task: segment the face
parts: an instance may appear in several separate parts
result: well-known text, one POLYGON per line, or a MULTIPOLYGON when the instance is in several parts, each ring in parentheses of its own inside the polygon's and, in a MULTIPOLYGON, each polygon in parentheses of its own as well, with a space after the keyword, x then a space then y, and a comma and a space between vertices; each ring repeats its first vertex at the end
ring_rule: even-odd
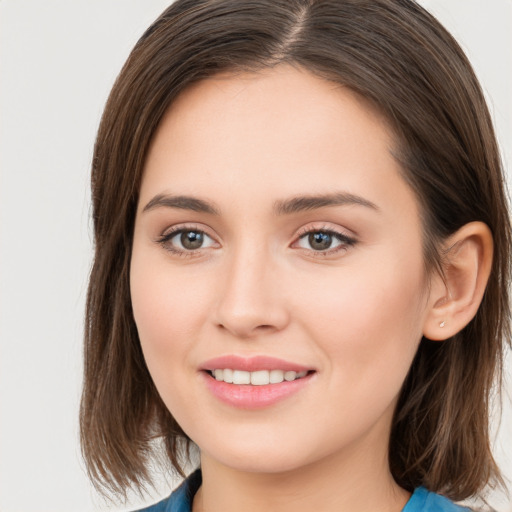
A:
POLYGON ((393 137, 384 120, 351 92, 298 69, 279 67, 256 74, 221 76, 201 82, 184 92, 165 115, 152 143, 145 166, 135 227, 131 271, 131 291, 134 314, 146 363, 165 404, 190 438, 200 447, 202 455, 232 468, 261 472, 288 471, 330 459, 341 459, 365 452, 370 459, 385 457, 394 405, 421 338, 427 311, 427 286, 422 249, 422 230, 416 198, 401 176, 399 167, 392 155, 393 137))

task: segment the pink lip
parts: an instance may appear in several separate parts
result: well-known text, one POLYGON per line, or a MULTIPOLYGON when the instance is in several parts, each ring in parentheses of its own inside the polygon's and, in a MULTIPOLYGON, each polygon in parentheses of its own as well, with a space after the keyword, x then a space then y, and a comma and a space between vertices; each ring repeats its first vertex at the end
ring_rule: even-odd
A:
POLYGON ((231 406, 243 409, 259 409, 270 406, 287 398, 297 393, 309 384, 314 376, 315 372, 305 366, 279 359, 265 356, 258 356, 247 358, 231 355, 208 360, 202 366, 202 374, 205 383, 210 392, 219 400, 231 406), (284 381, 278 384, 272 384, 259 386, 251 385, 237 385, 218 381, 208 372, 217 369, 227 369, 251 371, 279 369, 285 371, 294 371, 298 372, 311 371, 304 377, 290 382, 284 381))
POLYGON ((217 369, 228 369, 248 371, 268 370, 279 369, 285 371, 294 371, 299 372, 312 370, 313 369, 295 363, 276 358, 265 356, 253 356, 247 358, 233 355, 229 355, 212 359, 207 361, 201 365, 201 369, 211 371, 217 369))
POLYGON ((305 377, 290 382, 284 381, 278 384, 272 384, 259 386, 247 385, 236 385, 217 380, 206 372, 201 372, 204 376, 206 386, 214 396, 226 404, 243 409, 259 409, 270 406, 298 392, 306 386, 307 386, 314 374, 309 374, 305 377))

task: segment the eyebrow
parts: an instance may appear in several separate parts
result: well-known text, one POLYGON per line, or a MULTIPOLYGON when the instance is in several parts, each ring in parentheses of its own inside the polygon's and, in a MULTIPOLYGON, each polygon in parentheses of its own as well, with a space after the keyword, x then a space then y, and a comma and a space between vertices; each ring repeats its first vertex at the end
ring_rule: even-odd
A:
MULTIPOLYGON (((279 200, 274 203, 273 210, 276 215, 285 215, 328 207, 335 206, 356 205, 366 207, 378 211, 379 209, 374 203, 360 196, 344 192, 337 192, 328 194, 299 196, 284 200, 279 200)), ((143 212, 149 211, 161 207, 174 208, 187 210, 215 215, 220 215, 219 210, 211 203, 205 200, 190 196, 182 195, 172 195, 158 194, 145 205, 143 212)))
POLYGON ((149 211, 159 207, 163 207, 181 209, 210 214, 219 215, 219 211, 210 203, 204 200, 190 196, 180 195, 176 196, 170 195, 159 194, 150 200, 144 208, 143 212, 149 211))
POLYGON ((336 192, 334 193, 318 195, 299 196, 286 200, 274 202, 274 211, 279 215, 284 215, 317 209, 325 207, 335 206, 356 205, 366 207, 379 212, 379 208, 374 203, 360 196, 344 192, 336 192))

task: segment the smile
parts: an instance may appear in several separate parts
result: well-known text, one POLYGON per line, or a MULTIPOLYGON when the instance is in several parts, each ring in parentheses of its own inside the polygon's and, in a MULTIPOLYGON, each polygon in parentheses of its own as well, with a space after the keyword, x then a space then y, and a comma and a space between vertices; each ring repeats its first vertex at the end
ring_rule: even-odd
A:
POLYGON ((316 380, 317 372, 316 368, 291 361, 264 355, 254 355, 249 357, 237 355, 225 355, 204 362, 199 368, 205 385, 211 394, 217 399, 230 406, 241 409, 259 409, 271 406, 295 395, 307 388, 316 380))
POLYGON ((211 375, 218 381, 238 385, 245 385, 260 386, 272 384, 279 384, 285 381, 290 382, 305 377, 308 373, 308 371, 303 371, 299 372, 293 371, 287 371, 279 369, 265 370, 251 371, 235 370, 227 368, 225 369, 216 369, 211 372, 211 375))

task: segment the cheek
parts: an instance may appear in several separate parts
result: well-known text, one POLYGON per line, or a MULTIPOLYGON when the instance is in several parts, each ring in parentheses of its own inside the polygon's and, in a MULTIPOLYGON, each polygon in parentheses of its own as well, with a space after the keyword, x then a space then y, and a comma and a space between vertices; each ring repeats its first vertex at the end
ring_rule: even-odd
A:
POLYGON ((131 298, 134 317, 146 363, 158 387, 159 379, 167 379, 168 369, 175 365, 184 368, 187 364, 186 357, 198 336, 206 320, 204 315, 208 308, 205 307, 204 282, 185 272, 174 272, 167 259, 165 254, 154 256, 155 251, 146 251, 134 246, 130 275, 131 298))
POLYGON ((202 327, 205 323, 204 311, 209 310, 205 305, 205 296, 200 292, 199 281, 181 272, 173 272, 164 254, 163 260, 134 250, 132 260, 130 280, 133 313, 146 365, 164 403, 180 423, 182 418, 188 418, 190 414, 188 404, 196 399, 193 388, 183 386, 192 373, 196 372, 193 360, 193 355, 202 327))
POLYGON ((142 345, 155 345, 161 350, 170 345, 169 341, 176 335, 180 337, 186 336, 189 323, 186 316, 188 310, 184 306, 187 300, 179 300, 173 286, 167 286, 164 279, 154 280, 151 272, 144 272, 144 278, 131 277, 131 291, 133 312, 142 345))
POLYGON ((336 381, 336 385, 353 385, 373 387, 376 382, 389 383, 388 393, 400 386, 409 368, 421 338, 424 309, 424 288, 423 269, 420 258, 411 262, 389 258, 392 263, 386 265, 381 261, 355 268, 345 268, 333 279, 321 281, 313 280, 304 286, 309 292, 303 296, 300 317, 312 337, 318 340, 318 346, 325 356, 326 363, 342 382, 336 381))

